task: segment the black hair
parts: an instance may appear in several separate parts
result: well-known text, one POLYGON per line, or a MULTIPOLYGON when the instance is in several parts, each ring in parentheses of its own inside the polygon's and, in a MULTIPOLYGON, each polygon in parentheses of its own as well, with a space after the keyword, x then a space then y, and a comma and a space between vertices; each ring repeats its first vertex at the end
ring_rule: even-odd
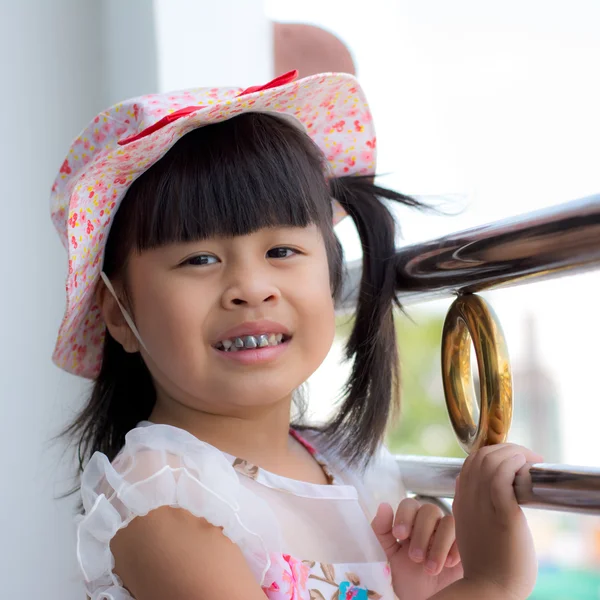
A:
MULTIPOLYGON (((332 196, 340 203, 356 224, 363 250, 363 269, 353 327, 345 352, 353 367, 336 415, 321 428, 327 443, 346 463, 364 467, 377 450, 383 438, 390 415, 399 405, 398 360, 392 308, 397 301, 394 261, 396 224, 383 198, 414 207, 421 206, 415 199, 376 185, 370 176, 328 177, 326 159, 307 135, 296 126, 270 114, 246 113, 220 123, 193 130, 176 143, 165 156, 144 173, 129 188, 116 215, 107 239, 103 269, 111 280, 124 275, 131 252, 141 252, 173 242, 193 241, 216 235, 234 236, 247 234, 267 226, 305 226, 316 223, 322 233, 327 251, 332 296, 338 300, 342 287, 343 253, 332 226, 332 196)), ((77 442, 80 471, 95 450, 102 452, 112 461, 124 444, 126 433, 151 415, 156 399, 152 378, 140 355, 126 353, 106 330, 101 369, 94 382, 89 401, 65 432, 77 442)))

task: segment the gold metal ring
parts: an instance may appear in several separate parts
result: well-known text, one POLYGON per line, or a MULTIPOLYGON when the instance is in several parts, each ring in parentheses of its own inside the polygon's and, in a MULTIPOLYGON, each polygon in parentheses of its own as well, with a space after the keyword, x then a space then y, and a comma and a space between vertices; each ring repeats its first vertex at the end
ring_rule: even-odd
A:
POLYGON ((442 375, 447 408, 454 431, 462 448, 468 453, 486 446, 506 441, 512 418, 513 397, 512 392, 512 378, 506 342, 499 321, 491 308, 481 297, 474 295, 464 295, 458 297, 450 308, 444 324, 442 343, 442 375), (475 349, 480 381, 480 401, 478 404, 471 372, 471 340, 475 349))

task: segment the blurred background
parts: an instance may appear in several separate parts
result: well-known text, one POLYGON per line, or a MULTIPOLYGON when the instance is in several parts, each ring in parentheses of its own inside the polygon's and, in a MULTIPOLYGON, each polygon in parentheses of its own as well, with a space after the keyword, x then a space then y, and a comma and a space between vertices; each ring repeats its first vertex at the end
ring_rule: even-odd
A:
MULTIPOLYGON (((257 85, 295 67, 301 76, 322 71, 356 72, 369 98, 378 132, 379 168, 382 183, 435 204, 448 213, 445 217, 399 212, 403 236, 398 245, 422 241, 476 225, 600 192, 600 2, 593 0, 506 0, 502 3, 477 0, 327 0, 232 0, 211 3, 201 0, 0 0, 1 109, 0 168, 4 185, 0 240, 0 448, 5 471, 0 490, 1 598, 67 600, 84 598, 77 577, 74 550, 74 499, 57 500, 70 485, 74 458, 52 439, 70 419, 87 391, 86 383, 57 370, 49 361, 63 308, 67 259, 49 219, 48 190, 70 142, 99 110, 119 100, 144 93, 203 85, 257 85)), ((504 326, 514 370, 515 414, 510 440, 533 447, 548 461, 600 466, 598 359, 600 274, 594 273, 485 294, 504 326)), ((446 416, 439 368, 441 328, 450 299, 408 308, 409 317, 398 315, 404 394, 402 418, 387 439, 393 452, 442 456, 462 456, 446 416)), ((600 598, 600 518, 529 510, 542 570, 533 599, 570 600, 600 598)), ((340 317, 339 335, 329 358, 310 381, 311 412, 316 420, 327 417, 348 367, 340 362, 348 318, 340 317)), ((337 227, 349 261, 361 258, 356 233, 347 219, 337 227)))

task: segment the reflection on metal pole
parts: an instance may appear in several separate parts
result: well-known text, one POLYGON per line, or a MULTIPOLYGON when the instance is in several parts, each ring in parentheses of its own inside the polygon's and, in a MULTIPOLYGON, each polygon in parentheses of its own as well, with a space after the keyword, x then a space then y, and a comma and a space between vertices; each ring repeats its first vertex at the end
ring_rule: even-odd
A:
MULTIPOLYGON (((600 468, 583 467, 549 464, 538 464, 522 470, 517 476, 514 485, 517 500, 521 506, 532 508, 540 508, 548 510, 600 514, 600 468)), ((444 498, 453 498, 455 482, 463 463, 462 459, 412 456, 397 457, 406 489, 417 495, 444 498)))

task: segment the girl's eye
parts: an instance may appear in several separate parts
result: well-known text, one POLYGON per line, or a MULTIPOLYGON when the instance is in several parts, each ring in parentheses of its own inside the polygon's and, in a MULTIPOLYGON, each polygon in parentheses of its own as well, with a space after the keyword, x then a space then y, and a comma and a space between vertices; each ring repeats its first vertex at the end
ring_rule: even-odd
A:
POLYGON ((219 262, 216 256, 208 255, 199 255, 190 258, 185 261, 183 265, 189 265, 196 266, 214 264, 219 262))
POLYGON ((297 251, 291 248, 287 247, 277 247, 272 249, 267 252, 267 257, 270 258, 281 259, 288 258, 293 255, 298 253, 297 251))

